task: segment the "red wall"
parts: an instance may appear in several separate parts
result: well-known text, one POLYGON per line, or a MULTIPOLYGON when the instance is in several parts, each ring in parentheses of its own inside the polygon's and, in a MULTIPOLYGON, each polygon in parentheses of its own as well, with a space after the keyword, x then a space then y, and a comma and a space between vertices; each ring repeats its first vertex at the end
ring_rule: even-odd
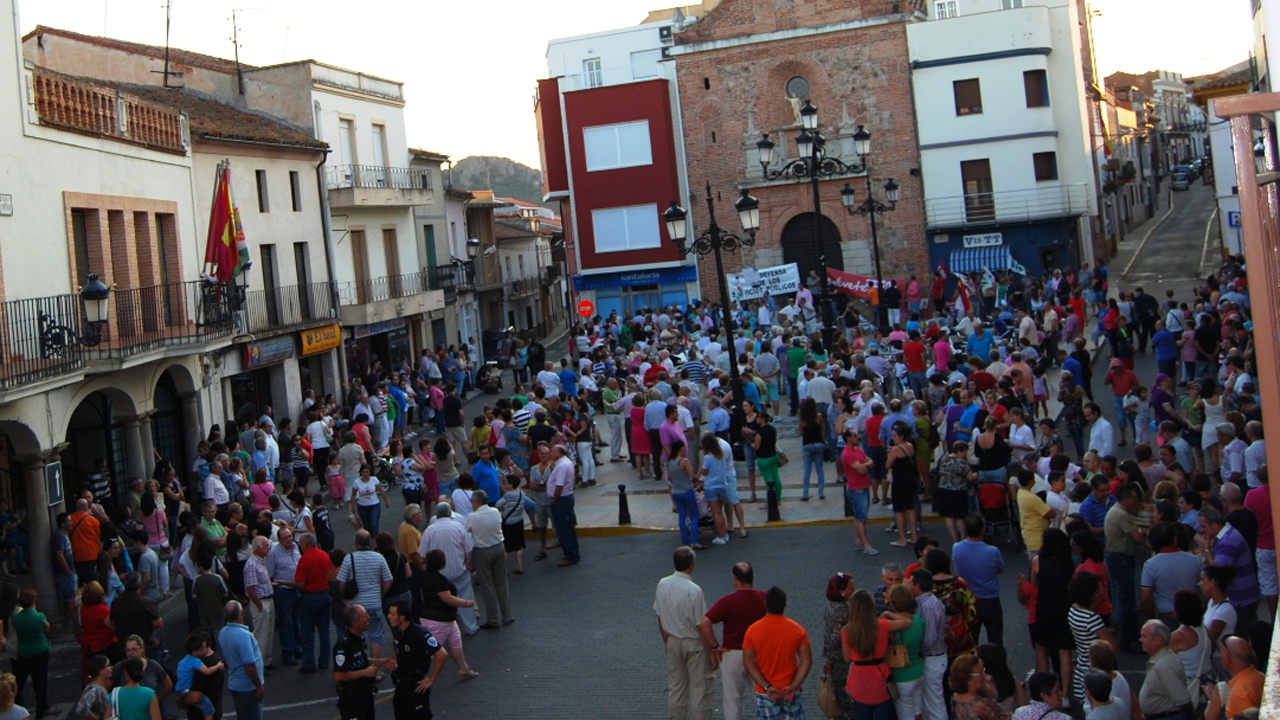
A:
MULTIPOLYGON (((577 212, 576 242, 580 259, 580 271, 675 261, 682 258, 667 236, 665 226, 659 221, 662 244, 657 249, 596 254, 591 215, 593 209, 655 204, 657 213, 665 212, 671 200, 680 200, 668 84, 664 79, 568 92, 563 97, 568 130, 569 155, 573 176, 573 204, 577 212), (582 128, 633 121, 648 119, 653 162, 646 166, 587 172, 582 128)), ((545 148, 551 148, 550 138, 544 136, 545 148)), ((566 229, 573 219, 565 216, 566 229)), ((543 105, 549 97, 543 94, 543 105)))
POLYGON ((538 81, 538 100, 535 106, 535 116, 543 173, 543 190, 544 196, 555 191, 568 191, 568 180, 562 128, 558 79, 544 79, 538 81))

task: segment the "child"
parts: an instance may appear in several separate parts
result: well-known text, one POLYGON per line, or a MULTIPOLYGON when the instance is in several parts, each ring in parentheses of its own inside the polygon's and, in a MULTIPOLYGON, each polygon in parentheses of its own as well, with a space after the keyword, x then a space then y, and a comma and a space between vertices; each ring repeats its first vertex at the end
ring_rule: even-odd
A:
MULTIPOLYGON (((175 690, 181 702, 190 694, 195 671, 207 676, 215 674, 224 668, 225 664, 221 661, 211 666, 207 666, 202 659, 212 654, 207 638, 201 630, 190 633, 186 641, 187 655, 178 663, 175 690)), ((213 702, 204 694, 194 705, 206 720, 211 720, 215 711, 213 702)))
POLYGON ((330 523, 328 510, 325 506, 323 494, 317 491, 313 497, 312 521, 319 547, 327 552, 333 549, 335 540, 334 532, 330 523))
POLYGON ((1038 595, 1038 589, 1036 585, 1027 581, 1023 573, 1018 573, 1016 577, 1017 595, 1018 600, 1027 610, 1029 635, 1036 650, 1037 662, 1036 666, 1048 668, 1048 652, 1045 646, 1034 643, 1037 635, 1035 629, 1035 620, 1038 595))
MULTIPOLYGON (((290 453, 291 471, 297 486, 305 491, 311 470, 311 455, 303 445, 303 435, 299 434, 294 436, 290 453)), ((321 483, 325 482, 324 478, 320 478, 321 483)))
POLYGON ((1050 385, 1045 373, 1045 367, 1041 364, 1036 364, 1033 370, 1033 388, 1032 409, 1034 414, 1038 414, 1040 418, 1049 416, 1047 401, 1050 391, 1050 385))
POLYGON ((1124 412, 1124 416, 1118 419, 1120 423, 1120 432, 1122 438, 1125 429, 1131 425, 1134 425, 1135 439, 1137 435, 1137 427, 1135 420, 1140 410, 1140 405, 1143 404, 1140 400, 1137 393, 1137 387, 1125 395, 1122 401, 1122 408, 1124 412))
MULTIPOLYGON (((1131 394, 1136 396, 1137 404, 1135 426, 1135 445, 1143 443, 1149 443, 1151 438, 1151 414, 1148 399, 1148 388, 1139 385, 1131 394)), ((1129 401, 1127 396, 1125 402, 1126 410, 1129 410, 1129 401)))
POLYGON ((340 506, 346 495, 346 482, 341 470, 341 459, 338 453, 331 453, 326 471, 328 492, 336 510, 340 506))

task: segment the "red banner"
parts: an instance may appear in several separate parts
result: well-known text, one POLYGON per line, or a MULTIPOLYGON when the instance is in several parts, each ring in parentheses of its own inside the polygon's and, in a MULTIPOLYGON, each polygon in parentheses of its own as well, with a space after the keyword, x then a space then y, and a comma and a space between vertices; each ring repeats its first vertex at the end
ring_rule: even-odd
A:
MULTIPOLYGON (((864 300, 868 299, 870 291, 876 284, 876 278, 848 273, 828 268, 827 270, 828 280, 834 291, 854 296, 864 300)), ((894 279, 884 279, 882 287, 886 287, 888 282, 894 279)))

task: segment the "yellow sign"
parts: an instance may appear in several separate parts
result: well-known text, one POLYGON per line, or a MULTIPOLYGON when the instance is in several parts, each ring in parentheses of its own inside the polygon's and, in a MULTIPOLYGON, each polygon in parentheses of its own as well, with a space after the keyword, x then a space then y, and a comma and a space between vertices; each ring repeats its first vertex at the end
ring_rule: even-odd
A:
POLYGON ((339 324, 335 324, 300 332, 302 343, 302 355, 305 356, 338 347, 341 343, 341 332, 339 324))

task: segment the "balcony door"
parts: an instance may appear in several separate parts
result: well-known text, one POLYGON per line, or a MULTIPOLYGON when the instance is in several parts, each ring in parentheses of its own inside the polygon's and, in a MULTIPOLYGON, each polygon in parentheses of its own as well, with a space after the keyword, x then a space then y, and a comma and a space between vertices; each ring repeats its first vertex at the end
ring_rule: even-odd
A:
POLYGON ((352 261, 357 303, 363 304, 369 301, 369 260, 366 239, 364 230, 350 230, 352 261))
POLYGON ((355 167, 358 161, 355 154, 355 147, 353 133, 353 121, 349 119, 339 119, 339 141, 342 155, 341 160, 342 166, 340 167, 344 182, 341 183, 340 187, 351 187, 354 180, 355 167))
POLYGON ((297 285, 297 292, 301 315, 304 320, 313 320, 315 315, 311 303, 311 291, 308 267, 308 245, 305 241, 293 244, 293 251, 295 267, 295 274, 297 285))
POLYGON ((964 189, 966 217, 967 222, 989 222, 995 220, 995 212, 990 164, 988 158, 961 162, 962 181, 964 189))
POLYGON ((403 291, 398 248, 398 240, 395 228, 383 228, 382 234, 388 286, 391 297, 400 297, 403 291))
POLYGON ((374 167, 373 171, 375 183, 379 187, 387 187, 386 153, 385 136, 385 127, 376 124, 372 126, 373 139, 374 167))
POLYGON ((280 295, 277 283, 275 249, 273 244, 262 244, 260 248, 262 266, 263 288, 268 321, 271 326, 279 326, 281 317, 280 295))

